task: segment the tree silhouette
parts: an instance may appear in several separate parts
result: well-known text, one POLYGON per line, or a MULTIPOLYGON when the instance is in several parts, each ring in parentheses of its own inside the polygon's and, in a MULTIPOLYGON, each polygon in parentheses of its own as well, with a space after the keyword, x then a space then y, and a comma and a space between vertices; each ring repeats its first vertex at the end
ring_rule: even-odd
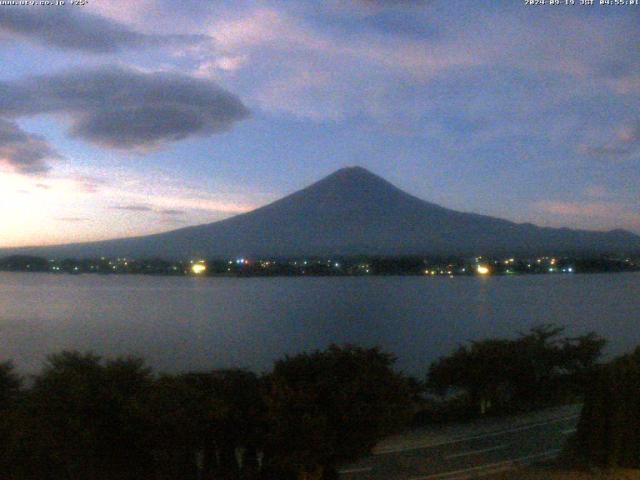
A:
POLYGON ((288 357, 277 362, 268 380, 270 390, 267 398, 271 423, 268 450, 272 467, 282 475, 287 472, 300 478, 330 478, 335 465, 363 454, 385 435, 396 429, 407 419, 410 412, 413 393, 406 378, 393 370, 394 356, 381 352, 378 348, 366 349, 349 345, 345 346, 332 345, 325 351, 288 357))
POLYGON ((59 354, 49 356, 44 370, 34 378, 34 384, 26 397, 22 412, 22 418, 28 427, 23 454, 29 457, 27 464, 33 476, 38 478, 101 479, 117 478, 126 479, 139 478, 148 468, 151 460, 145 441, 149 427, 144 416, 146 399, 152 380, 150 372, 138 358, 118 359, 102 364, 98 356, 65 351, 59 354))
POLYGON ((20 423, 15 411, 15 408, 21 394, 22 379, 14 372, 14 368, 11 362, 0 363, 0 445, 0 478, 6 477, 13 467, 13 458, 15 453, 17 453, 16 439, 20 423))
POLYGON ((66 351, 49 356, 41 372, 35 376, 29 388, 22 390, 10 364, 0 364, 0 433, 4 435, 0 459, 0 478, 8 480, 129 480, 145 478, 168 480, 334 478, 337 464, 367 452, 380 438, 396 429, 408 418, 416 392, 416 383, 393 371, 394 358, 376 348, 368 349, 351 346, 333 346, 324 351, 288 357, 277 362, 272 373, 262 377, 243 370, 220 370, 155 377, 142 360, 133 357, 104 360, 93 354, 66 351))
POLYGON ((193 373, 161 377, 155 385, 149 412, 155 419, 155 436, 154 455, 162 478, 178 478, 186 472, 192 472, 192 478, 196 477, 197 468, 201 468, 201 473, 232 476, 238 473, 240 469, 256 469, 256 452, 260 450, 263 440, 265 408, 259 379, 252 373, 241 370, 219 370, 206 373, 193 373))
POLYGON ((609 467, 617 466, 633 468, 640 468, 640 347, 631 354, 623 356, 603 367, 592 377, 589 392, 585 400, 577 431, 576 440, 577 452, 592 464, 609 467))
POLYGON ((531 329, 514 340, 494 339, 473 342, 468 346, 461 346, 449 356, 443 357, 430 365, 426 385, 434 392, 445 395, 453 390, 461 390, 468 395, 470 407, 483 414, 490 409, 530 408, 555 402, 564 396, 581 394, 606 342, 594 333, 572 338, 559 338, 564 328, 551 325, 542 325, 531 329))

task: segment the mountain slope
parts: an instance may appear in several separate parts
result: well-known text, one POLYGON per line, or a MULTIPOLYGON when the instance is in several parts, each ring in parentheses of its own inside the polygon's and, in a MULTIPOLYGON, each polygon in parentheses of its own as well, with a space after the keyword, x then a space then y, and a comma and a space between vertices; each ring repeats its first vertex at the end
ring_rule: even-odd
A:
POLYGON ((409 195, 383 179, 358 166, 340 170, 306 188, 256 210, 214 223, 186 228, 149 236, 44 248, 22 249, 22 253, 28 252, 56 256, 88 257, 95 256, 162 257, 166 258, 374 254, 392 255, 407 254, 462 254, 570 252, 623 252, 640 250, 640 236, 621 230, 598 232, 538 227, 530 224, 521 224, 486 216, 450 210, 409 195))

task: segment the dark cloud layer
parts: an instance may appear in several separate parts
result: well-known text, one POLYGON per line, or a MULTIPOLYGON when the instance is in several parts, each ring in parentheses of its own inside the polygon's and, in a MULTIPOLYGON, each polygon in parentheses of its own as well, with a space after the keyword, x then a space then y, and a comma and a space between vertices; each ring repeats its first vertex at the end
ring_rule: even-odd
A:
POLYGON ((197 43, 205 40, 209 37, 201 35, 148 35, 136 32, 121 24, 102 17, 85 13, 73 8, 47 8, 39 9, 19 7, 13 8, 8 7, 0 9, 0 32, 63 49, 84 51, 94 53, 112 53, 127 48, 158 46, 169 44, 183 44, 197 43))
POLYGON ((173 73, 145 73, 118 67, 105 67, 101 69, 78 71, 35 77, 13 82, 0 82, 0 116, 16 117, 50 113, 66 114, 71 122, 70 131, 72 135, 102 146, 121 149, 144 149, 196 135, 205 136, 229 130, 235 123, 248 117, 249 112, 240 99, 209 80, 199 79, 173 73))
POLYGON ((38 135, 28 133, 21 129, 16 122, 0 119, 0 163, 7 165, 15 171, 22 174, 32 175, 45 174, 50 168, 47 162, 48 159, 59 158, 58 154, 47 142, 44 138, 38 135))

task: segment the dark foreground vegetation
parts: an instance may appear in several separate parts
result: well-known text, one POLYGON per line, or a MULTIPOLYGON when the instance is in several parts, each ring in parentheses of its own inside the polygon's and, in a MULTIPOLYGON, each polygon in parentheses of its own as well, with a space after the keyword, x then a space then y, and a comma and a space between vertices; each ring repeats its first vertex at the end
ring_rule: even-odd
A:
POLYGON ((608 468, 615 467, 640 468, 640 346, 632 353, 621 357, 599 368, 591 380, 591 384, 588 390, 579 424, 574 446, 577 454, 585 463, 608 468))
POLYGON ((449 356, 441 358, 430 366, 427 379, 427 386, 429 390, 449 399, 437 404, 436 414, 448 413, 456 418, 494 412, 501 413, 533 409, 558 404, 578 401, 589 386, 590 379, 606 341, 594 333, 576 337, 561 337, 564 328, 551 325, 543 325, 534 328, 514 339, 493 339, 475 342, 460 347, 449 356))
POLYGON ((590 376, 583 407, 576 434, 568 443, 563 454, 553 462, 545 465, 539 465, 486 477, 492 480, 510 480, 514 478, 525 480, 635 480, 640 479, 640 346, 634 352, 620 357, 606 364, 597 366, 590 376))
POLYGON ((605 341, 593 333, 574 338, 562 336, 563 329, 545 324, 513 339, 491 339, 464 346, 433 363, 424 383, 394 371, 394 357, 377 349, 346 345, 280 359, 270 372, 260 376, 244 370, 219 370, 171 375, 156 375, 138 358, 102 359, 90 353, 66 352, 51 355, 37 376, 21 379, 9 363, 0 364, 0 478, 9 480, 222 479, 337 479, 336 467, 368 453, 381 438, 404 427, 411 421, 421 423, 465 419, 473 416, 528 410, 569 401, 587 400, 575 444, 591 464, 640 466, 640 350, 606 365, 597 364, 605 341))
POLYGON ((332 346, 326 351, 300 355, 277 361, 271 373, 262 377, 240 370, 233 370, 154 376, 141 360, 133 358, 102 361, 94 355, 66 352, 52 355, 28 388, 24 388, 8 363, 1 366, 0 373, 0 432, 1 436, 0 479, 73 480, 178 479, 277 479, 334 478, 337 463, 363 455, 376 442, 402 425, 410 415, 416 391, 409 379, 393 371, 393 357, 376 349, 332 346))

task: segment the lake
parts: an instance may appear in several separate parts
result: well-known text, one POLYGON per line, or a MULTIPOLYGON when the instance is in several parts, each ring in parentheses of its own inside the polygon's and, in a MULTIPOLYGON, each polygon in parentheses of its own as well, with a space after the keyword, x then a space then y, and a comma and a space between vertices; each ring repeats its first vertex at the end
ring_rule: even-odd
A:
POLYGON ((577 335, 593 330, 609 339, 608 355, 623 353, 640 344, 640 273, 577 275, 554 275, 438 278, 416 277, 214 278, 32 274, 26 273, 0 273, 0 360, 13 359, 20 372, 37 372, 47 354, 66 349, 90 350, 109 356, 132 354, 142 356, 157 370, 170 372, 242 366, 259 372, 269 369, 274 360, 284 355, 322 348, 333 342, 380 346, 398 356, 398 368, 423 378, 431 361, 448 353, 462 342, 494 336, 513 336, 539 323, 555 323, 567 326, 567 335, 577 335))

